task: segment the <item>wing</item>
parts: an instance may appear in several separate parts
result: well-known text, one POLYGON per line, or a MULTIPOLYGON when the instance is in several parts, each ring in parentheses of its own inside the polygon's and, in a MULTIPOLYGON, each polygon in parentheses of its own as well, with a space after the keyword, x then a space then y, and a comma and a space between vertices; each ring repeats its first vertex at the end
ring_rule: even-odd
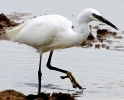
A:
POLYGON ((30 46, 36 47, 40 45, 41 46, 43 46, 50 42, 59 32, 64 31, 69 27, 69 29, 72 25, 70 21, 69 21, 65 18, 61 16, 55 15, 48 15, 50 16, 46 16, 39 18, 41 17, 34 19, 36 20, 29 21, 29 23, 23 27, 17 35, 16 37, 16 41, 20 43, 26 44, 30 46))
POLYGON ((49 22, 46 22, 46 20, 36 20, 34 21, 33 21, 26 25, 19 33, 16 38, 16 42, 17 41, 20 43, 26 44, 30 46, 37 47, 35 46, 43 45, 47 43, 52 39, 56 32, 56 29, 54 25, 49 22))

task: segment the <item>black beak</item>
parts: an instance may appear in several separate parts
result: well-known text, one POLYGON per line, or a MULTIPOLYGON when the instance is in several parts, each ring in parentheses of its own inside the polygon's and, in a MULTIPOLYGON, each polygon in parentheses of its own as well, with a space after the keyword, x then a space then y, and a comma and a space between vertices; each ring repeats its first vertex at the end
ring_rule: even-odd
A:
POLYGON ((97 15, 95 15, 95 19, 96 18, 102 22, 107 24, 108 25, 109 25, 117 30, 118 30, 118 28, 110 22, 101 16, 97 15))

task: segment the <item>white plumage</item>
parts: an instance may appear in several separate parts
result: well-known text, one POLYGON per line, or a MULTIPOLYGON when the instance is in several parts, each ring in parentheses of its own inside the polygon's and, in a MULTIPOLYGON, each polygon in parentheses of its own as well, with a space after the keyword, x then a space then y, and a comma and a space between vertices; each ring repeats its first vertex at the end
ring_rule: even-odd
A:
MULTIPOLYGON (((74 46, 79 45, 85 40, 86 40, 90 32, 89 29, 88 25, 87 27, 88 22, 93 20, 93 18, 89 18, 93 16, 90 16, 90 17, 85 14, 88 12, 82 12, 78 17, 77 21, 79 26, 77 32, 78 30, 78 33, 74 32, 72 28, 72 22, 65 18, 65 17, 58 15, 45 15, 31 19, 20 25, 10 30, 6 30, 8 38, 12 41, 17 42, 31 46, 35 48, 41 53, 52 50, 56 49, 73 47, 74 46), (83 25, 81 21, 85 21, 83 23, 83 25)), ((99 14, 99 13, 94 10, 95 12, 99 14)), ((91 10, 93 10, 92 8, 91 10)))
MULTIPOLYGON (((72 41, 73 35, 75 34, 72 29, 72 25, 71 21, 70 21, 63 17, 59 15, 44 15, 46 16, 42 16, 35 18, 34 18, 12 29, 7 31, 7 35, 10 40, 16 42, 22 43, 33 47, 37 49, 40 53, 48 51, 53 49, 62 48, 66 48, 74 45, 71 43, 67 43, 70 41, 72 41), (70 40, 69 39, 70 37, 70 40)), ((73 40, 75 40, 74 38, 73 40)))
MULTIPOLYGON (((58 15, 45 15, 31 19, 20 25, 10 30, 6 30, 6 35, 10 41, 17 42, 31 46, 37 49, 40 54, 40 58, 39 71, 40 73, 41 61, 42 53, 49 51, 52 51, 55 49, 60 49, 69 48, 74 46, 78 46, 84 42, 87 38, 90 32, 90 30, 88 24, 91 21, 101 21, 111 26, 116 29, 118 28, 101 16, 99 12, 91 8, 89 9, 87 9, 80 13, 78 17, 77 18, 77 27, 74 32, 73 28, 72 30, 72 22, 65 18, 65 17, 58 15)), ((71 73, 70 72, 60 69, 53 67, 52 68, 50 64, 52 53, 53 52, 51 52, 48 60, 47 67, 53 70, 59 71, 67 74, 71 81, 74 87, 77 87, 82 88, 75 80, 71 73)), ((41 83, 40 81, 41 75, 39 72, 39 89, 38 93, 40 93, 40 87, 41 83)))

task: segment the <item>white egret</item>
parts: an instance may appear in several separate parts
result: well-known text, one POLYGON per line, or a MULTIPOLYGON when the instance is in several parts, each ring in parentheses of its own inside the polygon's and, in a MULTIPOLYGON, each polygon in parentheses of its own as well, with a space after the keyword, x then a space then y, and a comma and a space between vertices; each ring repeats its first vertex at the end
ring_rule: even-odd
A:
POLYGON ((13 28, 14 29, 6 30, 6 35, 10 41, 17 42, 31 46, 36 49, 40 53, 40 57, 38 75, 38 93, 42 92, 41 91, 41 75, 42 77, 41 68, 41 63, 42 55, 45 51, 46 52, 50 51, 50 53, 47 64, 45 65, 51 70, 53 70, 61 72, 67 74, 67 76, 61 76, 62 79, 67 78, 69 78, 72 83, 74 88, 78 87, 79 89, 83 89, 82 88, 76 81, 71 72, 61 69, 51 66, 51 60, 53 52, 53 50, 58 49, 62 49, 78 46, 84 42, 87 38, 90 32, 90 30, 88 24, 89 22, 94 21, 100 21, 109 25, 114 28, 118 30, 118 28, 110 22, 103 18, 99 12, 91 8, 87 9, 85 9, 85 10, 81 12, 77 18, 77 27, 74 32, 73 28, 72 30, 72 22, 65 18, 65 17, 58 15, 45 15, 31 19, 23 23, 18 26, 13 28))

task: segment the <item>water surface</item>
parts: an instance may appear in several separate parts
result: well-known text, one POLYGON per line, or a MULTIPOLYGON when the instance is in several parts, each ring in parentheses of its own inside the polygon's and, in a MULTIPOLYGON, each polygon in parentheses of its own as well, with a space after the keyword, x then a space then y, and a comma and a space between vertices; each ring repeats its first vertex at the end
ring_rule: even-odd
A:
MULTIPOLYGON (((92 100, 96 99, 101 100, 120 100, 124 98, 124 76, 123 78, 124 72, 124 51, 109 50, 103 49, 87 48, 81 48, 75 47, 73 48, 56 51, 54 52, 52 61, 52 65, 61 68, 71 71, 75 77, 82 87, 87 88, 82 95, 81 92, 78 100, 92 100)), ((34 16, 46 14, 59 14, 64 16, 73 21, 74 25, 76 24, 75 19, 77 16, 83 9, 91 7, 97 9, 102 15, 113 23, 123 32, 123 26, 124 22, 123 15, 124 17, 124 12, 122 12, 124 1, 122 0, 117 1, 107 0, 108 1, 102 0, 101 1, 97 0, 92 1, 90 0, 62 0, 64 1, 58 0, 42 0, 42 2, 39 0, 11 0, 11 2, 8 0, 1 0, 0 13, 11 14, 12 12, 27 13, 31 13, 21 18, 21 22, 26 20, 34 16)), ((37 92, 37 73, 39 61, 39 54, 32 48, 28 46, 16 43, 5 41, 0 41, 0 90, 11 89, 15 89, 26 94, 34 93, 35 95, 37 92)), ((42 80, 42 91, 51 92, 67 92, 74 93, 81 90, 75 89, 77 90, 73 89, 71 84, 68 79, 63 80, 59 77, 64 74, 47 69, 46 64, 49 54, 49 52, 43 55, 42 64, 42 71, 43 75, 42 80)), ((106 27, 112 30, 109 26, 106 27)), ((123 43, 123 38, 120 42, 123 43)))

